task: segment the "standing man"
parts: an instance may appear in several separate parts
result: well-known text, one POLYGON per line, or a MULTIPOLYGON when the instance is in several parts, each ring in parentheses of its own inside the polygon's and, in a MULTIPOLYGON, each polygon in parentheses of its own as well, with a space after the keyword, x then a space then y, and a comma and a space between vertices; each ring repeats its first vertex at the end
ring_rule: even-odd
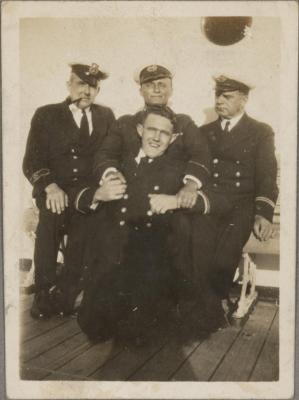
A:
POLYGON ((192 237, 193 243, 193 261, 196 265, 196 279, 200 281, 203 300, 207 306, 207 312, 210 318, 211 327, 216 328, 224 323, 224 313, 221 305, 223 300, 228 300, 234 274, 240 260, 243 248, 249 238, 252 230, 257 238, 262 241, 268 240, 272 234, 272 220, 278 193, 277 182, 277 166, 274 143, 274 134, 270 126, 249 117, 245 111, 250 87, 244 83, 223 75, 215 78, 216 85, 215 92, 215 109, 219 117, 216 121, 201 127, 201 132, 208 140, 212 158, 212 183, 214 190, 226 195, 230 202, 234 204, 234 209, 224 217, 219 218, 212 216, 194 216, 192 237))
POLYGON ((64 234, 68 233, 68 239, 65 257, 69 285, 70 303, 72 303, 79 277, 81 273, 81 262, 83 249, 84 229, 84 217, 75 211, 73 203, 73 193, 77 193, 80 187, 85 187, 91 182, 93 157, 95 152, 100 146, 114 120, 113 112, 109 108, 93 104, 100 89, 100 81, 109 77, 104 72, 100 71, 99 66, 94 63, 90 65, 72 64, 70 78, 67 84, 69 96, 63 103, 47 105, 37 109, 32 120, 23 165, 24 174, 33 186, 33 196, 39 209, 39 223, 37 228, 34 255, 36 292, 31 311, 32 318, 41 318, 48 317, 54 312, 50 294, 56 282, 56 263, 59 246, 64 234))
MULTIPOLYGON (((171 144, 167 150, 168 155, 174 159, 183 157, 187 164, 184 177, 181 188, 178 194, 179 207, 191 208, 195 205, 197 197, 197 191, 208 179, 210 175, 210 159, 208 146, 204 138, 200 135, 197 127, 189 116, 182 114, 176 114, 178 138, 171 144)), ((134 155, 140 147, 140 138, 137 131, 137 126, 140 122, 142 111, 132 115, 125 115, 118 119, 104 141, 95 158, 94 172, 98 182, 110 174, 115 174, 125 181, 124 177, 120 173, 120 161, 122 152, 129 149, 134 155)), ((172 94, 172 73, 166 68, 159 65, 150 65, 142 69, 139 75, 140 93, 143 98, 145 103, 145 107, 154 105, 163 106, 167 105, 168 101, 172 94)))

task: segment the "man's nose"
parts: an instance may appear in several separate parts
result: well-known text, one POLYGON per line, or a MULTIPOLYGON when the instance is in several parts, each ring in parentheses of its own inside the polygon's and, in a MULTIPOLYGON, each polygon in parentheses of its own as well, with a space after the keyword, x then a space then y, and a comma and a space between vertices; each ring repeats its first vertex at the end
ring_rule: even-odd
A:
POLYGON ((154 134, 153 139, 156 141, 160 141, 160 131, 156 131, 154 134))
POLYGON ((154 91, 155 93, 159 93, 160 92, 160 88, 159 85, 154 85, 154 91))
POLYGON ((90 86, 89 85, 85 85, 84 88, 84 93, 87 95, 91 94, 90 93, 90 86))

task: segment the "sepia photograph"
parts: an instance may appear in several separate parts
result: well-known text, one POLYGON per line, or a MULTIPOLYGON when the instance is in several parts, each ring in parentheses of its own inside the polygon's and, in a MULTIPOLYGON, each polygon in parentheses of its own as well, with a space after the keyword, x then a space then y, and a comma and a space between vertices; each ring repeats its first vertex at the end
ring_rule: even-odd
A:
POLYGON ((298 49, 298 5, 296 1, 225 1, 2 1, 2 145, 4 328, 5 376, 2 381, 9 399, 289 399, 294 395, 295 339, 297 127, 298 49))

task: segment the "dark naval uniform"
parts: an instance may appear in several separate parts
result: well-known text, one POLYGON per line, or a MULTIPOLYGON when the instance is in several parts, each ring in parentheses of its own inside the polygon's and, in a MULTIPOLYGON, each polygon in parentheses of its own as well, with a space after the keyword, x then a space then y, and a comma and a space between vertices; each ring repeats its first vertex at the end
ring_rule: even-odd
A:
MULTIPOLYGON (((140 138, 138 148, 132 138, 133 146, 127 147, 120 160, 119 169, 125 176, 127 183, 127 192, 121 200, 99 204, 100 210, 89 221, 89 236, 84 277, 85 281, 84 294, 78 317, 79 324, 84 332, 91 338, 111 336, 115 331, 117 322, 128 314, 140 317, 138 325, 134 325, 135 334, 141 327, 140 322, 143 318, 176 302, 176 292, 177 278, 172 261, 178 244, 174 236, 172 216, 180 211, 169 212, 164 215, 152 215, 148 194, 176 194, 181 187, 187 164, 184 158, 173 160, 168 153, 151 160, 143 157, 138 166, 135 159, 140 147, 140 138)), ((193 209, 186 212, 203 213, 209 208, 217 210, 231 206, 222 199, 207 192, 201 192, 193 209)), ((76 203, 79 211, 88 213, 95 189, 87 188, 79 193, 76 203)), ((136 142, 139 137, 135 131, 131 134, 136 136, 136 142)))
MULTIPOLYGON (((193 258, 197 266, 197 274, 201 275, 203 288, 208 288, 210 283, 219 298, 227 298, 232 283, 233 277, 241 256, 242 250, 252 231, 255 215, 259 215, 272 222, 274 209, 278 194, 276 179, 277 175, 277 164, 275 156, 274 135, 270 126, 255 120, 244 114, 240 121, 228 132, 223 132, 219 120, 200 127, 201 132, 208 140, 212 158, 212 185, 215 191, 224 194, 234 207, 232 211, 219 218, 212 216, 194 216, 193 225, 193 258)), ((204 296, 209 296, 208 289, 204 296)))
POLYGON ((34 260, 36 269, 35 276, 35 283, 38 291, 42 289, 47 289, 55 283, 55 270, 58 248, 63 235, 67 230, 68 238, 66 261, 75 274, 79 274, 83 241, 82 215, 74 211, 73 202, 74 198, 73 193, 77 192, 80 187, 91 183, 93 157, 95 152, 100 146, 114 120, 114 115, 109 108, 93 104, 90 107, 93 127, 93 131, 84 142, 80 142, 79 131, 69 107, 69 100, 61 103, 43 106, 36 111, 32 120, 23 165, 23 172, 33 186, 33 196, 36 200, 40 213, 35 246, 34 260), (45 204, 46 196, 45 189, 50 183, 55 183, 66 192, 69 198, 69 207, 59 215, 47 210, 45 204))
MULTIPOLYGON (((180 134, 167 150, 167 155, 173 159, 182 159, 186 162, 185 175, 190 175, 200 180, 203 185, 206 183, 210 175, 210 158, 208 146, 205 138, 201 136, 195 124, 189 116, 181 114, 176 114, 176 131, 180 134)), ((134 154, 140 149, 140 139, 137 133, 136 127, 140 120, 142 112, 139 112, 134 115, 127 115, 123 116, 116 121, 95 157, 94 172, 99 181, 107 167, 114 167, 119 169, 119 161, 123 152, 127 152, 134 154)))

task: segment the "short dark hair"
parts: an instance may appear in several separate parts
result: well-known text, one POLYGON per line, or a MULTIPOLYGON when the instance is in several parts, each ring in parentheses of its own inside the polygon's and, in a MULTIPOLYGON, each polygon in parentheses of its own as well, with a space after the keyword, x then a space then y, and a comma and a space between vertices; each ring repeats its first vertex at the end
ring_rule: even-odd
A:
POLYGON ((143 124, 146 119, 150 114, 154 114, 159 115, 166 118, 172 123, 174 131, 176 130, 176 116, 175 114, 170 107, 163 105, 150 105, 145 107, 141 114, 140 122, 143 124))

